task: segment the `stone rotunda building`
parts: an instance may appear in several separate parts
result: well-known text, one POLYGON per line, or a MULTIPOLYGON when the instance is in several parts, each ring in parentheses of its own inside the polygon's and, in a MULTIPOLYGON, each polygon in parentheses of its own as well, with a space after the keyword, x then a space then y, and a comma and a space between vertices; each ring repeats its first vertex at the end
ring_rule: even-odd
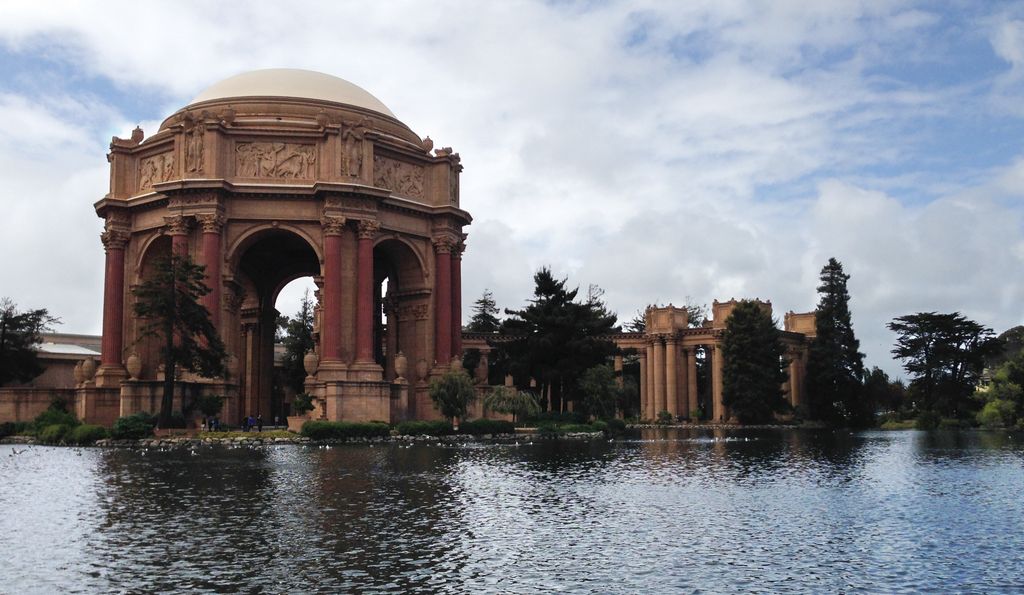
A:
POLYGON ((397 420, 436 416, 425 390, 430 377, 444 372, 461 353, 461 258, 470 216, 459 204, 460 155, 417 135, 379 100, 355 84, 324 74, 298 70, 277 69, 248 72, 214 84, 164 121, 157 132, 148 138, 137 128, 130 139, 113 138, 110 154, 110 192, 94 206, 105 222, 106 269, 101 363, 93 378, 85 382, 77 400, 79 417, 105 423, 140 410, 157 411, 162 374, 156 342, 141 336, 145 322, 134 317, 131 290, 148 276, 156 260, 171 253, 186 254, 205 267, 211 292, 203 301, 231 356, 225 378, 183 377, 182 392, 224 394, 227 398, 223 414, 228 420, 251 414, 272 415, 271 402, 276 299, 281 289, 293 279, 312 275, 317 286, 316 353, 307 357, 306 389, 319 399, 319 416, 334 420, 397 420))

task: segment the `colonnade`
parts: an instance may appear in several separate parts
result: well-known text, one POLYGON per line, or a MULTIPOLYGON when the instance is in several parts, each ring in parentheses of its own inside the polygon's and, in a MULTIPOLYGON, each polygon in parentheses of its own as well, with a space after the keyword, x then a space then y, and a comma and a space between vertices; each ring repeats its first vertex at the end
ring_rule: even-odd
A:
MULTIPOLYGON (((643 347, 637 349, 640 372, 640 414, 643 419, 656 420, 661 412, 666 412, 674 419, 679 417, 688 418, 699 408, 697 374, 697 352, 702 348, 710 366, 710 410, 704 416, 713 421, 724 422, 730 419, 730 412, 723 402, 723 356, 718 336, 709 333, 704 336, 682 338, 671 334, 646 335, 643 347)), ((787 351, 789 380, 784 387, 790 404, 795 407, 802 403, 807 351, 796 345, 789 345, 787 351)))
POLYGON ((720 348, 716 342, 699 343, 681 342, 679 337, 672 335, 647 336, 644 350, 639 351, 641 416, 646 419, 657 419, 660 412, 667 412, 674 419, 678 417, 690 418, 692 413, 699 408, 697 380, 697 350, 703 347, 712 367, 712 404, 711 419, 721 422, 729 418, 722 401, 720 348))

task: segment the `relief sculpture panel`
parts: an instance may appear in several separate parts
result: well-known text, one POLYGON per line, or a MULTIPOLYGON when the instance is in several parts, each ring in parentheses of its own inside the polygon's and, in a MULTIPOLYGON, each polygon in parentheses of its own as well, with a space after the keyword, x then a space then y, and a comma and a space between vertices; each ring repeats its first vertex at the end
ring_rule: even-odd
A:
POLYGON ((243 177, 300 178, 310 179, 315 177, 316 149, 314 145, 278 142, 241 142, 236 145, 236 175, 243 177))
POLYGON ((414 198, 423 198, 424 190, 424 167, 374 155, 374 184, 379 187, 386 188, 399 195, 414 198))
POLYGON ((139 164, 139 191, 152 188, 154 184, 166 181, 173 177, 175 168, 175 161, 174 156, 171 152, 167 152, 142 159, 139 164))

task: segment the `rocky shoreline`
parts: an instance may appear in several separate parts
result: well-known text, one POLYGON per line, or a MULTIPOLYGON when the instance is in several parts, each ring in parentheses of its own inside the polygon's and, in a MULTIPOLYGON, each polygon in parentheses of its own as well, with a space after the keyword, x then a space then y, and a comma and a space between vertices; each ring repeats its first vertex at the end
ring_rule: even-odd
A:
MULTIPOLYGON (((253 448, 286 445, 357 445, 397 443, 402 444, 420 443, 425 444, 502 443, 518 443, 549 440, 592 440, 604 438, 603 432, 576 432, 555 435, 531 433, 435 436, 421 435, 399 435, 384 437, 314 440, 297 434, 293 437, 260 437, 256 432, 254 436, 235 436, 220 438, 207 436, 202 438, 185 436, 154 437, 136 440, 102 439, 87 447, 131 449, 191 449, 204 446, 216 446, 253 448)), ((66 446, 39 443, 33 436, 10 436, 0 440, 0 444, 26 444, 56 446, 66 446)))

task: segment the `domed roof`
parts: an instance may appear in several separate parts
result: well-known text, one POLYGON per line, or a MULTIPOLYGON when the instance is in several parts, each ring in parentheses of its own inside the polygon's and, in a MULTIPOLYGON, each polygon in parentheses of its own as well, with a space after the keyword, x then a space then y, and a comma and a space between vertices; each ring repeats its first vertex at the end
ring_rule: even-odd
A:
POLYGON ((194 98, 189 105, 212 100, 247 97, 283 97, 313 99, 355 106, 383 114, 395 118, 394 114, 381 101, 359 86, 337 77, 318 72, 298 69, 277 68, 258 70, 242 73, 220 81, 207 88, 194 98))

